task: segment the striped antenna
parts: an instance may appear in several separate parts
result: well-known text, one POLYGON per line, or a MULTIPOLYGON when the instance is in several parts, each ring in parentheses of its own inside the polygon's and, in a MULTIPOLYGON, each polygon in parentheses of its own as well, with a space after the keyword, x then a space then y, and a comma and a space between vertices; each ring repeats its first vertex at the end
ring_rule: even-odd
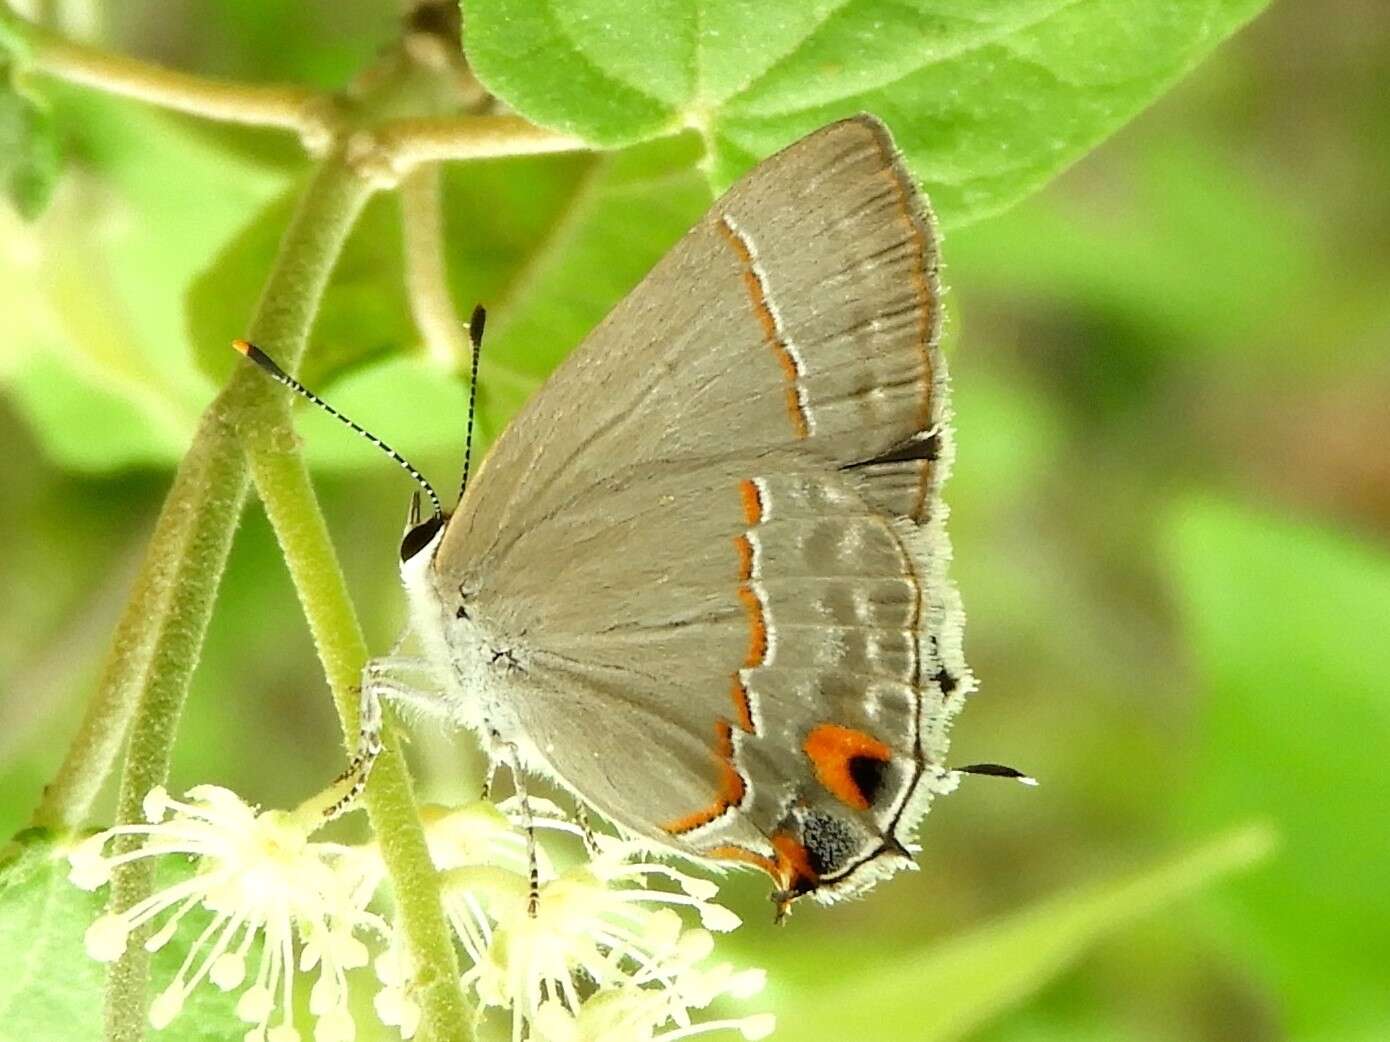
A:
POLYGON ((254 344, 242 339, 232 341, 233 348, 246 357, 274 380, 293 391, 344 424, 384 452, 408 473, 422 488, 430 500, 435 518, 443 521, 442 505, 435 491, 420 471, 401 455, 379 438, 343 414, 281 369, 273 360, 254 344))
POLYGON ((472 350, 469 402, 464 464, 459 495, 460 501, 468 485, 471 463, 471 453, 475 419, 480 358, 487 311, 480 304, 475 306, 469 322, 469 334, 472 350))

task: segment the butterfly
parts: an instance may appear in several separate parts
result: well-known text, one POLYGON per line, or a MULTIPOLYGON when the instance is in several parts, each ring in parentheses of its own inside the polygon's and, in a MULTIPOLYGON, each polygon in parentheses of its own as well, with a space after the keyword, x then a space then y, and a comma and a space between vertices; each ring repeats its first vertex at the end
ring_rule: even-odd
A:
POLYGON ((821 128, 767 159, 736 183, 550 376, 499 437, 453 511, 421 518, 417 493, 399 563, 420 656, 377 661, 366 686, 482 736, 491 749, 569 792, 622 830, 692 859, 763 870, 781 912, 802 895, 831 902, 913 864, 915 828, 935 796, 952 790, 963 772, 1025 777, 1000 765, 945 766, 949 725, 976 682, 963 659, 961 600, 946 571, 951 554, 941 493, 953 452, 935 223, 882 122, 863 114, 821 128), (397 668, 426 670, 439 689, 423 695, 389 681, 397 668))

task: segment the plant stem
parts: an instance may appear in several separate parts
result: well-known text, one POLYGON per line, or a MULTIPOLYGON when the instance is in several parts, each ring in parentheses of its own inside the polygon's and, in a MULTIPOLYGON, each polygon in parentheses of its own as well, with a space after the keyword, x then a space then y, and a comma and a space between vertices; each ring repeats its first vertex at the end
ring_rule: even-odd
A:
POLYGON ((45 788, 30 825, 67 833, 83 826, 126 739, 128 726, 147 672, 161 618, 166 615, 170 593, 175 587, 172 576, 183 554, 194 515, 197 495, 195 474, 201 473, 202 457, 209 452, 211 442, 199 440, 183 459, 159 516, 129 596, 120 617, 92 699, 87 704, 77 732, 56 775, 45 788))
POLYGON ((460 115, 449 117, 400 118, 384 122, 374 129, 356 136, 350 148, 350 158, 361 166, 366 174, 391 186, 421 163, 451 160, 466 160, 575 151, 589 147, 580 138, 539 127, 520 117, 507 115, 460 115))
MULTIPOLYGON (((404 248, 407 298, 416 327, 432 360, 447 372, 461 376, 469 373, 474 347, 465 332, 466 322, 457 311, 448 286, 445 232, 440 164, 426 163, 415 168, 402 179, 399 187, 404 248)), ((491 389, 523 396, 533 389, 535 381, 520 374, 504 362, 494 359, 488 363, 488 382, 491 389)))
MULTIPOLYGON (((260 438, 292 436, 285 397, 250 367, 239 371, 206 412, 165 507, 166 513, 185 516, 186 535, 177 546, 150 545, 149 556, 169 553, 173 562, 165 572, 149 564, 150 575, 161 576, 170 587, 158 604, 143 604, 134 598, 127 613, 148 613, 153 623, 151 650, 139 681, 116 816, 118 825, 140 820, 143 795, 166 780, 174 736, 247 489, 246 459, 239 434, 254 429, 260 438)), ((371 192, 337 153, 322 164, 310 182, 287 229, 248 334, 273 348, 291 367, 298 367, 326 283, 347 235, 371 192)), ((107 1042, 137 1042, 144 1034, 148 957, 137 935, 109 975, 105 1008, 107 1042)), ((116 870, 111 887, 111 908, 122 912, 149 894, 153 884, 153 860, 141 859, 116 870)), ((127 702, 101 690, 88 715, 107 720, 116 730, 128 715, 127 702)), ((163 593, 155 581, 146 593, 163 593)))
MULTIPOLYGON (((141 820, 143 795, 167 778, 173 743, 192 672, 198 659, 248 485, 243 451, 214 409, 205 416, 169 501, 188 513, 188 534, 168 579, 172 589, 161 607, 157 638, 141 681, 121 783, 116 822, 123 824, 141 820)), ((105 1010, 106 1038, 112 1042, 137 1042, 145 1035, 145 1002, 149 957, 142 944, 148 929, 133 941, 108 975, 105 1010)), ((150 858, 121 866, 113 875, 109 907, 122 912, 145 898, 153 889, 154 863, 150 858)), ((122 837, 115 848, 123 852, 140 846, 139 838, 122 837)))
MULTIPOLYGON (((412 977, 421 1008, 424 1037, 434 1042, 468 1042, 472 1017, 458 986, 458 966, 450 930, 442 910, 439 881, 424 840, 410 778, 398 740, 391 729, 363 797, 391 883, 398 918, 407 940, 413 964, 412 977)), ((252 470, 258 491, 281 546, 333 692, 349 753, 355 751, 358 728, 358 700, 355 690, 367 658, 367 648, 301 454, 258 445, 252 448, 252 470)))
POLYGON ((400 190, 407 297, 412 315, 430 358, 448 373, 468 372, 473 348, 452 302, 447 279, 440 174, 438 164, 426 164, 418 167, 402 180, 400 190))
POLYGON ((253 84, 207 77, 165 68, 159 65, 67 41, 7 12, 0 14, 7 28, 26 42, 33 67, 55 77, 204 118, 297 131, 307 144, 322 144, 331 136, 331 104, 325 95, 298 86, 253 84))

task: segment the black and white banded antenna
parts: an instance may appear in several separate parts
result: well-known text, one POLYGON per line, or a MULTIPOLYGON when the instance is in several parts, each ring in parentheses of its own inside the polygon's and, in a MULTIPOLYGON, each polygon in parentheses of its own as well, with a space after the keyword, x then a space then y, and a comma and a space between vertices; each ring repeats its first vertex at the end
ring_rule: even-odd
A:
POLYGON ((954 774, 966 774, 997 777, 1014 780, 1028 786, 1038 786, 1037 779, 1014 767, 995 763, 977 763, 951 769, 954 774))
POLYGON ((470 318, 468 333, 472 349, 467 428, 465 447, 465 456, 459 494, 460 501, 466 489, 469 480, 478 388, 478 377, 483 338, 486 321, 486 311, 480 303, 475 307, 470 318))
POLYGON ((444 517, 441 501, 432 486, 418 469, 399 453, 382 440, 339 411, 284 371, 257 346, 243 339, 235 339, 231 345, 269 376, 338 420, 381 450, 392 459, 414 479, 430 500, 435 520, 442 525, 444 517))

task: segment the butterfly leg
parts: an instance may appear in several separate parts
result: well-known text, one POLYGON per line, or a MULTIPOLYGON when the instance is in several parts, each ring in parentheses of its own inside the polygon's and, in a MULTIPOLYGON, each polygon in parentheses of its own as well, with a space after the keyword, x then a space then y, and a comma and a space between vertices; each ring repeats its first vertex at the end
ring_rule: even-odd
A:
POLYGON ((346 791, 323 813, 327 821, 335 820, 352 807, 365 788, 372 769, 382 749, 382 714, 379 690, 364 671, 363 683, 359 687, 359 733, 356 751, 343 773, 333 782, 334 786, 346 784, 346 791))
POLYGON ((359 691, 359 734, 356 750, 343 773, 333 782, 334 786, 346 786, 345 791, 323 814, 327 820, 335 820, 353 806, 365 788, 372 769, 382 750, 382 701, 387 699, 438 713, 441 705, 437 697, 401 682, 397 679, 400 675, 433 672, 426 659, 393 655, 371 660, 364 668, 359 691))
POLYGON ((597 857, 599 853, 599 847, 590 823, 586 808, 583 803, 576 798, 574 802, 574 813, 575 819, 581 830, 583 842, 587 853, 591 859, 597 857))
POLYGON ((497 759, 493 756, 489 754, 481 791, 481 798, 485 801, 491 800, 497 767, 497 759))
POLYGON ((537 917, 539 908, 540 875, 533 814, 527 792, 524 772, 521 765, 518 751, 515 745, 504 741, 498 732, 492 730, 491 735, 493 746, 506 752, 518 802, 522 811, 523 827, 525 832, 529 871, 528 916, 533 919, 537 917))

